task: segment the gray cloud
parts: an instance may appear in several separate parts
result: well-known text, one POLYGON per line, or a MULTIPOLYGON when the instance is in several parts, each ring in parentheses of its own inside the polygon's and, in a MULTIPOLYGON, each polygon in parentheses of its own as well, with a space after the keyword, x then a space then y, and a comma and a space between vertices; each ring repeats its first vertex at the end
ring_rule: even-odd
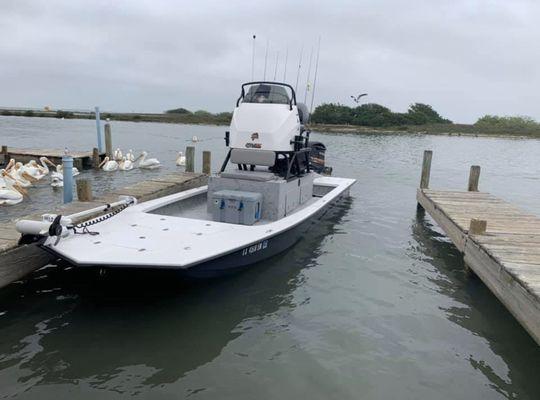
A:
POLYGON ((470 122, 484 114, 525 114, 540 119, 538 86, 540 82, 537 65, 540 61, 537 46, 540 30, 536 22, 540 16, 540 4, 534 1, 454 0, 294 2, 278 0, 266 2, 248 1, 96 1, 92 2, 3 0, 0 19, 0 105, 39 106, 49 105, 61 108, 89 108, 99 104, 103 109, 119 111, 159 111, 176 106, 217 111, 232 110, 240 83, 251 78, 251 34, 256 33, 256 78, 262 78, 266 40, 270 40, 267 78, 273 78, 277 51, 281 54, 277 77, 282 78, 285 49, 289 50, 287 81, 295 83, 300 48, 304 46, 304 61, 301 70, 299 96, 303 100, 309 54, 320 34, 322 42, 319 76, 315 103, 337 101, 348 104, 350 94, 367 91, 369 100, 403 111, 410 103, 418 101, 431 104, 444 115, 456 121, 470 122))

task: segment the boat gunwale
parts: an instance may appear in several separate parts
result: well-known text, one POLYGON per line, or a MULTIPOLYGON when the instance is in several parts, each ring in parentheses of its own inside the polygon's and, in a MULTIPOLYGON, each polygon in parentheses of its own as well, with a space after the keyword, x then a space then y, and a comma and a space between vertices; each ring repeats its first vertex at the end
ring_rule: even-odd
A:
MULTIPOLYGON (((333 189, 306 207, 279 220, 262 225, 241 226, 245 229, 265 227, 265 231, 257 234, 257 238, 220 252, 198 258, 193 261, 183 264, 166 265, 162 264, 139 264, 135 263, 123 264, 113 264, 105 262, 78 262, 64 253, 56 251, 48 245, 44 245, 45 249, 75 265, 81 267, 105 266, 117 268, 142 268, 167 269, 187 269, 208 261, 214 260, 259 243, 264 240, 268 240, 280 235, 301 224, 338 198, 355 183, 357 179, 328 177, 319 177, 314 184, 318 186, 333 187, 333 189), (298 219, 289 225, 282 223, 295 218, 298 219), (282 225, 274 229, 270 229, 277 224, 282 225)), ((125 213, 144 213, 148 213, 161 207, 204 193, 208 189, 207 185, 199 187, 138 204, 127 209, 125 213)), ((168 218, 175 218, 187 220, 194 220, 190 218, 172 216, 168 218)), ((215 224, 234 225, 220 222, 214 222, 215 224)))

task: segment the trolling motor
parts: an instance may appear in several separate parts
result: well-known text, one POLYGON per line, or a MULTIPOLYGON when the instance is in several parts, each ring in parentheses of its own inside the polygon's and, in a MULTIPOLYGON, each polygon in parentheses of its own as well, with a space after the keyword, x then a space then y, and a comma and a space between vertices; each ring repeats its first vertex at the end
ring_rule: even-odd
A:
POLYGON ((88 227, 104 221, 114 216, 128 207, 137 203, 136 198, 129 196, 120 196, 120 200, 116 202, 97 207, 84 211, 66 216, 51 214, 44 214, 41 221, 27 220, 21 220, 16 223, 16 229, 21 235, 19 241, 19 245, 26 244, 45 244, 48 238, 56 238, 55 242, 51 245, 56 246, 61 239, 73 234, 89 234, 94 235, 100 233, 89 231, 88 227), (107 214, 97 216, 102 213, 107 214), (95 217, 92 219, 88 218, 95 217))

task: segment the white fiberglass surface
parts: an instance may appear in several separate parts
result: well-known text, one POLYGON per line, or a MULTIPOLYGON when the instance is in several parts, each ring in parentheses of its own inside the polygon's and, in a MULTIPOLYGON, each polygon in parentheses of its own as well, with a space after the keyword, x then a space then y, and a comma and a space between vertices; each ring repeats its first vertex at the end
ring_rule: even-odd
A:
POLYGON ((87 265, 107 265, 148 266, 168 268, 184 268, 247 246, 253 243, 278 234, 304 221, 335 199, 353 184, 355 180, 336 178, 319 178, 328 186, 337 186, 323 197, 312 199, 296 212, 280 220, 265 224, 259 224, 248 226, 216 222, 205 219, 196 219, 177 216, 160 215, 153 212, 166 205, 173 204, 184 198, 202 194, 207 189, 199 188, 143 203, 129 208, 115 217, 97 225, 93 229, 99 235, 72 235, 61 240, 54 250, 61 255, 78 264, 87 265))

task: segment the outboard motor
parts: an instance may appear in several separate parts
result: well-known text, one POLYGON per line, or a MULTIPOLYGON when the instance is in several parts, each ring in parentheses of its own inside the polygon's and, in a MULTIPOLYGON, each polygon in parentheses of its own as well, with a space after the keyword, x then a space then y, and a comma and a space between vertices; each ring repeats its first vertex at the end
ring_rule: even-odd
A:
POLYGON ((320 142, 309 142, 309 147, 311 148, 310 155, 310 161, 311 169, 316 172, 320 174, 324 172, 326 167, 325 166, 325 154, 326 148, 324 144, 320 142))

